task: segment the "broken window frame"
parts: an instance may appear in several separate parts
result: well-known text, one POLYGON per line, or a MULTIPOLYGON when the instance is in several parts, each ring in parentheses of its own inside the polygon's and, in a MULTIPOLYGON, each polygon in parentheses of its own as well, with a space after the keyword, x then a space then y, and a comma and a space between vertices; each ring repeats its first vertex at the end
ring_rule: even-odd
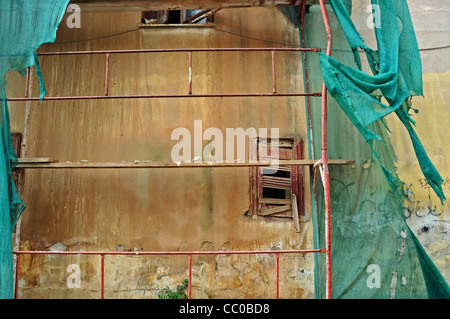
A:
MULTIPOLYGON (((301 166, 284 167, 280 166, 278 171, 288 171, 290 174, 288 182, 286 177, 276 177, 271 174, 264 174, 264 170, 268 167, 250 167, 249 172, 249 190, 250 200, 249 215, 256 216, 262 217, 268 220, 281 220, 292 219, 297 220, 300 216, 304 215, 304 204, 303 171, 301 166), (264 189, 270 189, 272 188, 280 188, 286 191, 284 199, 264 197, 264 189), (297 217, 292 213, 297 210, 297 217), (284 211, 277 211, 284 208, 284 211)), ((299 160, 303 159, 303 140, 298 138, 280 138, 277 147, 280 160, 299 160)), ((260 161, 259 154, 259 150, 262 146, 267 148, 267 153, 270 157, 271 141, 267 138, 267 145, 262 145, 262 142, 257 138, 249 141, 249 158, 253 161, 260 161)))
MULTIPOLYGON (((11 139, 15 153, 16 153, 17 158, 20 158, 21 154, 22 136, 22 134, 17 132, 12 132, 11 135, 11 139)), ((21 169, 16 169, 12 171, 12 177, 17 189, 20 191, 23 180, 23 170, 21 169)))
POLYGON ((151 11, 142 11, 141 25, 158 25, 165 24, 163 25, 202 24, 210 24, 214 22, 214 14, 220 9, 212 9, 204 10, 200 9, 198 10, 173 10, 151 11), (171 13, 173 13, 175 17, 171 16, 171 13), (179 14, 179 18, 177 17, 179 14))

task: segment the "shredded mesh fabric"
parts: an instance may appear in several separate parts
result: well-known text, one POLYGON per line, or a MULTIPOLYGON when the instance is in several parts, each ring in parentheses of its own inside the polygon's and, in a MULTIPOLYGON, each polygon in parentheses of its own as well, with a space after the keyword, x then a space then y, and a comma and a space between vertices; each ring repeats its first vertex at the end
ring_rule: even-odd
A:
MULTIPOLYGON (((333 34, 333 53, 331 58, 324 54, 306 53, 308 79, 311 92, 320 92, 323 80, 329 92, 328 105, 328 148, 329 158, 349 158, 357 160, 354 166, 330 166, 332 233, 333 298, 450 298, 450 287, 407 225, 403 212, 403 184, 397 175, 395 164, 397 160, 389 138, 389 132, 384 116, 395 112, 408 131, 420 165, 425 176, 441 200, 445 199, 441 187, 442 180, 431 162, 413 129, 414 122, 408 112, 410 107, 410 96, 422 93, 421 65, 419 53, 406 1, 402 0, 380 0, 371 2, 380 6, 380 25, 375 31, 378 45, 377 51, 367 47, 350 19, 351 1, 331 0, 328 12, 333 34), (363 73, 358 48, 363 48, 373 74, 363 73)), ((304 21, 305 47, 326 48, 327 39, 320 7, 311 5, 304 21)), ((315 248, 324 248, 324 200, 322 188, 318 185, 316 201, 312 197, 314 236, 315 248)), ((309 139, 314 141, 314 150, 320 150, 321 112, 320 99, 311 99, 311 110, 313 132, 309 139)), ((325 258, 323 254, 316 254, 315 294, 317 298, 325 298, 325 258)), ((318 151, 310 157, 320 158, 318 151)))
POLYGON ((24 204, 20 198, 12 178, 12 170, 18 161, 12 144, 5 88, 5 74, 12 69, 25 76, 27 67, 36 66, 36 73, 39 79, 40 87, 40 97, 42 98, 46 93, 42 78, 36 53, 37 48, 42 44, 55 41, 57 28, 63 16, 69 0, 0 0, 0 76, 1 112, 2 117, 0 147, 0 299, 13 298, 13 267, 12 244, 12 234, 14 226, 25 208, 24 204))
POLYGON ((365 45, 363 40, 352 23, 349 13, 341 0, 331 0, 330 4, 342 27, 354 56, 358 69, 343 64, 332 57, 319 53, 323 79, 331 95, 336 99, 343 110, 371 146, 381 165, 389 183, 393 187, 403 189, 402 185, 384 165, 380 154, 377 150, 375 144, 383 140, 368 126, 394 111, 409 133, 419 164, 426 179, 442 202, 445 198, 441 185, 444 181, 429 158, 413 127, 414 122, 409 114, 410 107, 409 100, 411 96, 423 94, 422 85, 422 73, 421 62, 417 43, 406 0, 397 1, 387 0, 372 0, 372 4, 377 6, 378 14, 373 16, 380 20, 374 22, 378 49, 374 51, 365 45), (361 62, 358 49, 363 49, 366 54, 372 74, 361 71, 361 62), (382 97, 387 101, 383 104, 382 97))

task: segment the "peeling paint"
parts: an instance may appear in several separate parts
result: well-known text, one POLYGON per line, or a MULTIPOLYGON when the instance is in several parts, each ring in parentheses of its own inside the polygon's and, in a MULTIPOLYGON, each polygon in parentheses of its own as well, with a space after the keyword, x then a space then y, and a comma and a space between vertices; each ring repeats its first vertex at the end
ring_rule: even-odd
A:
POLYGON ((405 230, 402 230, 401 233, 401 246, 398 250, 400 254, 399 259, 398 257, 398 262, 400 262, 403 256, 405 250, 406 240, 407 234, 405 230))
MULTIPOLYGON (((248 183, 248 169, 210 169, 193 170, 178 168, 173 170, 51 170, 26 172, 23 198, 28 207, 23 217, 22 239, 35 251, 61 241, 71 250, 130 250, 134 247, 148 251, 197 250, 213 250, 224 245, 231 250, 266 250, 274 246, 280 249, 312 247, 312 227, 302 226, 300 235, 293 231, 292 221, 271 223, 242 217, 242 211, 249 206, 248 183)), ((66 101, 63 108, 60 102, 44 101, 46 108, 36 107, 42 102, 31 102, 30 140, 28 146, 28 157, 49 156, 64 162, 74 162, 169 161, 172 144, 170 134, 175 127, 186 127, 200 117, 208 127, 217 127, 224 131, 228 127, 280 127, 280 135, 306 136, 306 129, 292 118, 304 118, 303 97, 277 99, 184 99, 152 99, 97 101, 66 101)), ((273 298, 275 290, 274 256, 233 257, 195 256, 193 260, 193 296, 221 297, 273 298)), ((270 56, 254 51, 247 56, 230 52, 204 53, 193 53, 192 78, 194 92, 262 92, 273 83, 265 77, 272 72, 270 56)), ((167 93, 184 92, 189 78, 188 66, 182 54, 110 55, 110 95, 122 92, 138 94, 137 90, 163 91, 167 93)), ((171 28, 163 30, 147 29, 97 41, 45 45, 40 49, 51 51, 111 48, 118 49, 193 47, 273 47, 273 42, 258 41, 208 29, 171 28)), ((185 279, 187 274, 187 260, 173 257, 170 261, 142 256, 134 258, 106 256, 105 261, 105 297, 157 297, 157 289, 165 285, 173 286, 185 279)), ((45 57, 40 61, 49 95, 88 94, 98 90, 104 91, 104 56, 45 57)), ((217 26, 229 27, 240 26, 240 32, 274 40, 298 42, 298 30, 275 8, 220 10, 215 19, 217 26), (268 20, 283 21, 269 29, 264 27, 268 20)), ((112 29, 127 29, 140 21, 141 12, 95 13, 84 12, 83 27, 75 31, 61 26, 56 42, 86 38, 99 33, 110 33, 112 29)), ((23 287, 26 297, 82 294, 53 284, 53 274, 40 262, 32 273, 20 268, 27 284, 23 287), (32 284, 38 272, 47 273, 36 285, 32 284)), ((277 54, 277 89, 296 93, 302 84, 300 54, 277 54)), ((98 258, 91 257, 89 269, 81 267, 81 273, 87 277, 81 283, 87 297, 98 296, 100 269, 98 258)), ((314 281, 300 287, 298 282, 291 283, 283 272, 283 297, 292 298, 312 297, 314 281)), ((292 256, 282 259, 282 267, 311 271, 313 259, 292 256)), ((23 114, 13 110, 13 123, 23 123, 23 114)), ((34 78, 30 82, 30 94, 36 93, 37 83, 34 78)))
POLYGON ((390 299, 394 299, 395 297, 397 286, 397 272, 395 271, 393 271, 391 279, 390 288, 390 292, 389 290, 390 295, 390 299))

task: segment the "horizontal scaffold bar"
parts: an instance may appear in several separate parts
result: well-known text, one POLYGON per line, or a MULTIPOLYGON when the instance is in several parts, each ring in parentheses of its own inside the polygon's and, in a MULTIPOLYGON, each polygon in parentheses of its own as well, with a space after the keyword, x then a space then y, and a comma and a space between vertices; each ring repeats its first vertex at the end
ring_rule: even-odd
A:
POLYGON ((40 56, 44 56, 67 55, 90 54, 112 54, 135 53, 152 53, 175 52, 227 52, 250 51, 301 51, 318 52, 322 50, 319 48, 174 48, 170 49, 134 49, 112 50, 94 50, 72 51, 50 52, 38 52, 37 55, 40 56))
MULTIPOLYGON (((41 100, 80 100, 117 99, 133 99, 146 98, 150 99, 165 98, 211 98, 234 97, 286 97, 305 96, 320 97, 322 93, 240 93, 232 94, 183 94, 161 95, 112 95, 76 96, 47 97, 45 97, 41 100)), ((7 101, 38 101, 41 99, 38 97, 20 97, 16 98, 7 98, 7 101)))
MULTIPOLYGON (((167 163, 148 161, 122 162, 108 163, 110 162, 55 162, 50 160, 45 162, 33 161, 29 159, 19 159, 19 162, 15 168, 25 169, 70 169, 115 168, 198 168, 233 167, 266 167, 289 166, 313 166, 318 160, 280 160, 277 162, 223 162, 222 163, 214 162, 167 163)), ((332 159, 327 163, 330 165, 349 165, 355 163, 355 160, 336 159, 332 159)))
POLYGON ((135 255, 223 255, 246 254, 254 255, 255 254, 276 254, 299 253, 322 253, 326 251, 323 249, 303 249, 301 250, 293 249, 291 250, 275 250, 253 251, 241 250, 243 251, 14 251, 13 254, 28 255, 57 255, 55 254, 64 255, 135 255))
POLYGON ((42 52, 36 53, 40 56, 85 55, 100 54, 105 56, 104 94, 100 95, 99 94, 83 96, 49 96, 41 98, 29 96, 30 74, 30 67, 27 72, 24 97, 15 97, 7 98, 7 101, 37 101, 41 100, 50 101, 84 100, 141 99, 185 98, 215 98, 238 97, 302 97, 321 97, 322 93, 317 92, 313 93, 281 93, 277 91, 276 71, 275 60, 275 52, 282 51, 286 52, 291 51, 303 52, 307 51, 314 52, 320 52, 319 48, 175 48, 171 49, 135 49, 113 50, 72 51, 48 52, 42 52), (193 71, 192 58, 193 52, 250 52, 248 51, 259 52, 267 52, 271 53, 272 80, 272 92, 248 93, 226 93, 204 94, 194 94, 192 77, 193 71), (189 56, 187 68, 188 72, 186 93, 168 94, 110 94, 110 88, 109 84, 110 80, 110 55, 117 54, 131 53, 135 54, 144 53, 177 53, 175 52, 188 53, 189 56))

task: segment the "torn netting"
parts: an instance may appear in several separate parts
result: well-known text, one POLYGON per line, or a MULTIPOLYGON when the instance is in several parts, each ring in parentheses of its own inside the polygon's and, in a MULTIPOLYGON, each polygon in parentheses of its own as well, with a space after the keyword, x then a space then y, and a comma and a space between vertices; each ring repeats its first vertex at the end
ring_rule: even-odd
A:
MULTIPOLYGON (((389 138, 389 132, 383 115, 396 111, 389 109, 396 107, 402 117, 405 106, 403 96, 407 101, 410 94, 421 93, 420 64, 417 70, 405 70, 402 79, 389 72, 396 72, 391 65, 382 65, 380 53, 374 50, 369 53, 375 61, 380 61, 377 65, 386 74, 375 76, 363 74, 351 42, 361 44, 359 35, 341 25, 338 15, 347 16, 351 1, 344 2, 332 1, 339 9, 336 14, 327 5, 333 37, 333 58, 318 57, 317 53, 305 52, 307 63, 308 81, 310 92, 321 92, 323 79, 321 73, 330 77, 326 86, 337 98, 328 98, 328 158, 344 158, 355 159, 354 166, 330 166, 330 179, 332 224, 332 298, 450 298, 450 288, 409 227, 403 213, 403 199, 400 190, 402 184, 397 176, 395 164, 397 160, 389 138), (378 84, 393 101, 399 101, 397 106, 383 104, 376 98, 383 95, 381 88, 369 91, 378 84), (363 90, 357 87, 352 80, 368 84, 363 90), (405 80, 412 73, 418 77, 405 80), (336 84, 332 79, 340 79, 336 84), (391 175, 386 179, 387 171, 391 175), (366 135, 373 138, 367 140, 366 135)), ((312 5, 304 18, 305 47, 326 49, 327 38, 320 6, 312 5)), ((321 157, 321 99, 310 98, 312 133, 309 137, 310 158, 317 159, 321 157)), ((312 197, 314 237, 314 248, 325 248, 324 214, 325 210, 323 188, 317 185, 317 201, 312 197)), ((325 281, 326 267, 324 254, 315 254, 315 298, 323 298, 325 294, 325 281)), ((398 70, 412 63, 399 60, 411 57, 415 62, 416 54, 399 54, 398 70)), ((404 46, 405 38, 400 38, 398 44, 404 46)), ((404 1, 398 1, 394 7, 402 5, 404 1)), ((345 22, 354 29, 349 19, 345 22)), ((380 35, 389 36, 380 30, 380 35)), ((405 115, 402 120, 410 121, 405 115)), ((315 185, 311 184, 311 194, 315 185)), ((392 47, 395 40, 387 46, 392 47)))
POLYGON ((381 142, 381 138, 369 128, 371 124, 391 113, 395 112, 409 133, 419 164, 426 179, 442 202, 446 199, 441 185, 444 181, 429 158, 413 127, 414 123, 409 114, 410 107, 409 98, 415 95, 422 95, 422 72, 420 56, 414 31, 407 4, 405 0, 372 0, 372 5, 375 9, 374 20, 374 26, 378 49, 375 51, 366 46, 353 24, 349 14, 341 0, 330 0, 330 4, 344 32, 354 56, 358 69, 344 65, 335 59, 319 52, 323 79, 330 94, 336 99, 343 110, 371 146, 381 165, 390 185, 398 191, 402 191, 402 184, 385 165, 379 152, 377 152, 375 144, 381 142), (365 51, 373 75, 362 71, 358 48, 365 51))
POLYGON ((12 69, 25 76, 26 69, 31 66, 36 66, 36 73, 39 79, 41 99, 46 93, 36 53, 37 48, 43 43, 55 41, 56 35, 56 30, 63 16, 69 0, 0 0, 0 78, 1 112, 2 120, 1 124, 0 155, 0 298, 13 298, 13 268, 12 245, 12 233, 14 226, 25 208, 24 204, 20 198, 12 178, 12 170, 18 161, 12 145, 9 123, 9 116, 5 88, 5 74, 12 69))

